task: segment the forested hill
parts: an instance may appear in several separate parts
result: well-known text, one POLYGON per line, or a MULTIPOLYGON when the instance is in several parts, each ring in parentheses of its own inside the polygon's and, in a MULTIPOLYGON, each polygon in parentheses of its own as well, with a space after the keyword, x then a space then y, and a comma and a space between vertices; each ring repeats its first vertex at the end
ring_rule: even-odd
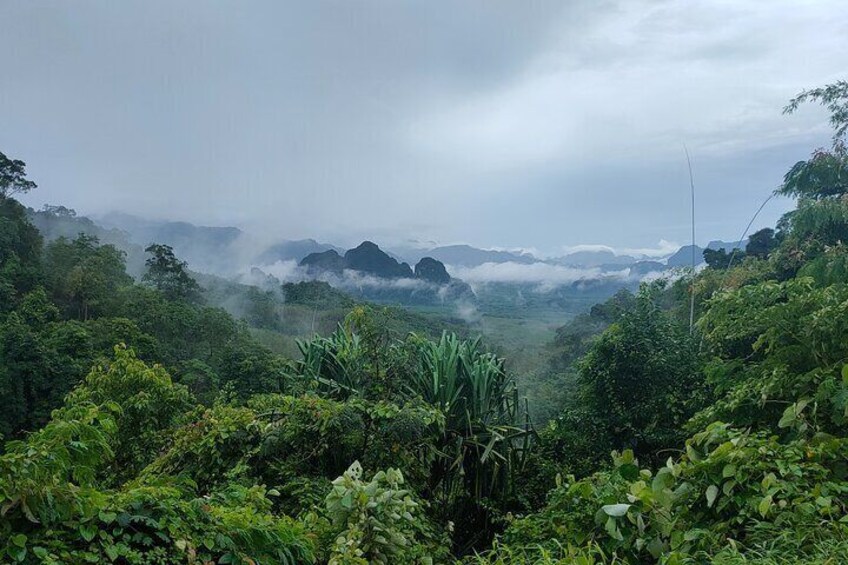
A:
POLYGON ((758 232, 738 258, 712 256, 703 272, 643 285, 636 294, 620 293, 561 329, 550 349, 548 422, 533 423, 502 358, 451 332, 436 337, 400 331, 390 311, 373 310, 319 284, 281 288, 291 304, 333 303, 350 311, 335 331, 300 342, 297 360, 274 354, 256 341, 256 331, 206 302, 211 294, 232 292, 198 281, 167 245, 149 246, 140 282, 129 277, 121 251, 90 236, 46 242, 14 197, 35 188, 22 163, 0 154, 0 396, 5 404, 0 416, 0 562, 8 563, 473 564, 831 564, 848 562, 848 253, 848 150, 848 82, 803 93, 788 109, 811 100, 830 110, 835 131, 833 145, 790 167, 778 194, 798 200, 772 231, 758 232), (696 323, 688 324, 692 296, 696 323))
MULTIPOLYGON (((197 397, 210 398, 225 388, 245 393, 280 390, 280 370, 289 361, 274 354, 281 352, 299 358, 296 339, 332 333, 347 314, 357 307, 371 308, 322 282, 284 283, 270 280, 260 287, 236 283, 214 276, 191 273, 168 246, 153 245, 148 248, 148 261, 138 283, 126 271, 126 253, 111 243, 102 243, 99 236, 131 248, 120 231, 106 230, 68 210, 55 207, 34 214, 9 197, 2 198, 3 226, 2 328, 3 352, 0 383, 10 406, 0 417, 0 434, 9 439, 45 423, 50 413, 99 359, 110 355, 115 344, 123 343, 134 350, 139 359, 164 365, 177 381, 187 385, 197 397), (46 242, 29 217, 50 228, 52 239, 46 242)), ((465 334, 467 330, 461 321, 407 312, 398 308, 380 308, 373 313, 393 336, 415 331, 436 338, 447 328, 465 334)))

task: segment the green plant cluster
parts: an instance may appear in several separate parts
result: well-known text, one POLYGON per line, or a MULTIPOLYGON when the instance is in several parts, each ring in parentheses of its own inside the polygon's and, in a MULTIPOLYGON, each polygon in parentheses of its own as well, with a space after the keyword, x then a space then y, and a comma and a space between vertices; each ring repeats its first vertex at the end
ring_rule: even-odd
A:
POLYGON ((106 370, 96 369, 69 397, 47 425, 23 440, 8 442, 0 459, 0 537, 4 562, 61 563, 134 563, 211 562, 228 563, 258 562, 298 563, 314 558, 314 543, 301 523, 271 512, 272 505, 265 488, 231 483, 212 493, 201 495, 196 484, 185 477, 136 477, 131 470, 146 466, 166 442, 167 434, 186 408, 189 395, 185 388, 173 383, 160 367, 149 367, 135 358, 131 350, 116 348, 114 363, 106 370))

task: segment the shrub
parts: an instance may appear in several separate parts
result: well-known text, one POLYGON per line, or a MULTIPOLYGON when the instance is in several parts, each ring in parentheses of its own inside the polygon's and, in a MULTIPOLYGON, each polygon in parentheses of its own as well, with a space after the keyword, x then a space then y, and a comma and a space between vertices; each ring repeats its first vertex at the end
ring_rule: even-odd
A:
POLYGON ((400 471, 392 468, 378 472, 367 482, 362 479, 363 470, 359 462, 354 462, 342 476, 333 481, 331 491, 326 500, 326 514, 338 532, 333 543, 329 560, 329 565, 365 565, 371 563, 382 565, 393 563, 433 563, 433 555, 438 552, 434 534, 412 493, 403 488, 404 478, 400 471))

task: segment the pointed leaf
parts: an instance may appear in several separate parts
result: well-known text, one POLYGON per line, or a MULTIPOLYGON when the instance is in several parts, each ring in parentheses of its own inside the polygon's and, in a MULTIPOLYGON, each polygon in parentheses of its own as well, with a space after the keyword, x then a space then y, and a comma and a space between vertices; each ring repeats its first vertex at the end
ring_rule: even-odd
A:
POLYGON ((602 509, 608 516, 616 517, 620 517, 625 515, 628 511, 631 506, 630 504, 613 504, 603 506, 602 509))
POLYGON ((712 507, 718 495, 719 490, 716 485, 710 485, 706 491, 706 496, 708 507, 712 507))
POLYGON ((760 502, 758 506, 758 510, 762 517, 765 518, 772 504, 772 496, 770 495, 765 496, 760 502))

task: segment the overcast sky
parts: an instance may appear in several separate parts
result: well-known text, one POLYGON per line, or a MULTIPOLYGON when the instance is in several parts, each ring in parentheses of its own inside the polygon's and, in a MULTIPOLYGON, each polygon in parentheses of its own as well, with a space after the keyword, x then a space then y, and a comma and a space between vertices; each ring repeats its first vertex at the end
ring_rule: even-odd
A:
MULTIPOLYGON (((91 214, 113 210, 212 225, 233 225, 274 238, 315 238, 347 244, 366 237, 385 244, 413 240, 538 249, 547 253, 582 244, 605 244, 620 248, 652 248, 689 239, 688 178, 683 143, 691 153, 697 191, 699 240, 736 238, 764 198, 777 186, 785 170, 830 139, 823 111, 810 106, 790 117, 780 115, 783 105, 800 90, 848 78, 848 9, 843 1, 517 1, 155 2, 61 2, 1 0, 0 151, 25 161, 39 188, 24 200, 30 205, 63 204, 91 214)), ((769 226, 792 203, 773 200, 756 224, 769 226)))

